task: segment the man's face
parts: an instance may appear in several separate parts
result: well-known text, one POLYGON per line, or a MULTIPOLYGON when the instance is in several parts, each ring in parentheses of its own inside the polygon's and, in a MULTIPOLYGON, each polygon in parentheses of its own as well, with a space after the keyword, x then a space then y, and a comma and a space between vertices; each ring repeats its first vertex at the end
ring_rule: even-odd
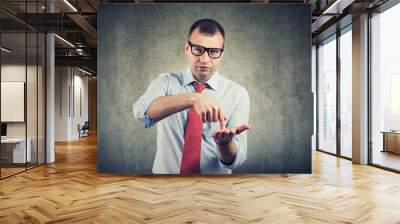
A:
MULTIPOLYGON (((191 71, 194 75, 198 81, 205 82, 210 79, 216 70, 223 56, 223 52, 219 58, 211 58, 206 50, 203 55, 199 56, 194 55, 191 51, 191 47, 187 41, 185 43, 185 53, 187 56, 191 71)), ((189 40, 193 45, 198 45, 207 48, 223 48, 224 40, 222 35, 220 32, 216 32, 213 36, 208 36, 207 34, 203 34, 199 32, 199 28, 196 28, 192 33, 189 40)))

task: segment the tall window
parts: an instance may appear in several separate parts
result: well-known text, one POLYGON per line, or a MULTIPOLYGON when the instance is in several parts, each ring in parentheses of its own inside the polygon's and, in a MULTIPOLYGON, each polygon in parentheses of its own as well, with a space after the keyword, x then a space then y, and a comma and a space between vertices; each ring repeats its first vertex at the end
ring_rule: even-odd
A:
POLYGON ((352 157, 352 37, 351 26, 348 26, 343 32, 340 37, 340 123, 340 133, 341 145, 340 149, 341 155, 350 158, 352 157))
POLYGON ((391 77, 390 84, 390 123, 390 129, 393 130, 400 130, 400 79, 400 73, 394 73, 396 74, 391 74, 390 79, 391 77))
MULTIPOLYGON (((0 114, 1 133, 0 156, 0 178, 2 178, 18 173, 45 163, 45 60, 46 56, 45 49, 45 34, 39 30, 28 25, 3 12, 0 12, 0 17, 2 21, 0 32, 0 44, 1 48, 0 67, 0 94, 0 114), (8 24, 3 22, 8 20, 8 24)), ((17 2, 7 1, 0 1, 0 6, 18 6, 21 14, 25 13, 44 13, 43 5, 45 1, 21 1, 17 2)))
POLYGON ((318 149, 332 153, 336 153, 336 83, 336 37, 333 36, 319 46, 318 51, 318 149))
POLYGON ((372 43, 371 56, 372 61, 371 84, 371 115, 372 159, 372 163, 378 165, 398 170, 400 170, 400 65, 399 61, 400 43, 400 30, 397 28, 400 20, 400 3, 382 13, 374 14, 371 20, 371 39, 372 43))

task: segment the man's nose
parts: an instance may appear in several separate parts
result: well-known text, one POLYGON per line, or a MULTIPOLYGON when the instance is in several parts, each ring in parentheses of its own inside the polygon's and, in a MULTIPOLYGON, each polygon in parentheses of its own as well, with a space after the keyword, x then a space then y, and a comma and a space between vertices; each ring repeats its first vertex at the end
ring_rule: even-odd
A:
POLYGON ((204 54, 203 53, 200 57, 200 61, 203 62, 209 62, 211 59, 209 56, 207 51, 205 51, 204 54))

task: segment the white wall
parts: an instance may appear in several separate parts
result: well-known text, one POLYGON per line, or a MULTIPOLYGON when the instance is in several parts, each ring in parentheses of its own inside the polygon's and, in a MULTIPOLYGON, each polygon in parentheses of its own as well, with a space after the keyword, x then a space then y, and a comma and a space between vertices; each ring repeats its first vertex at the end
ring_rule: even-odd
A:
POLYGON ((78 128, 78 124, 83 125, 88 119, 88 76, 81 76, 84 74, 74 68, 74 81, 71 90, 74 89, 73 96, 71 96, 71 99, 74 99, 74 102, 71 102, 71 106, 73 106, 71 109, 71 126, 70 135, 74 138, 79 138, 78 128))
MULTIPOLYGON (((36 137, 36 124, 37 120, 36 109, 37 105, 36 86, 36 66, 29 66, 25 67, 25 64, 5 64, 1 66, 1 81, 4 82, 10 81, 24 82, 26 83, 25 76, 27 75, 28 80, 27 95, 27 111, 28 133, 28 137, 32 137, 29 135, 33 133, 36 137)), ((25 122, 7 122, 7 137, 25 137, 25 122)), ((42 72, 39 66, 39 75, 42 72)), ((1 108, 2 110, 6 110, 8 108, 1 108)), ((43 138, 43 136, 39 136, 39 138, 43 138)), ((44 91, 43 89, 39 91, 44 91)), ((44 105, 39 105, 40 107, 44 105)))
POLYGON ((55 141, 68 141, 68 124, 69 110, 68 112, 69 106, 69 101, 68 103, 69 98, 68 94, 70 81, 69 70, 67 67, 56 67, 55 70, 55 141))
MULTIPOLYGON (((25 82, 25 78, 26 72, 25 64, 22 65, 18 64, 9 64, 7 65, 2 65, 1 68, 1 81, 18 81, 25 82)), ((7 137, 25 137, 25 122, 7 122, 7 137)), ((28 74, 31 74, 30 70, 33 68, 28 66, 28 74)), ((1 110, 6 110, 6 108, 1 108, 1 110)))
POLYGON ((78 124, 83 125, 88 119, 88 77, 75 68, 69 67, 56 67, 55 102, 55 122, 56 124, 55 141, 67 141, 79 138, 78 137, 78 124), (80 113, 79 106, 81 104, 81 111, 80 113))
MULTIPOLYGON (((41 66, 37 67, 29 64, 26 68, 25 64, 20 64, 14 63, 12 64, 3 64, 1 67, 1 81, 22 82, 26 82, 26 108, 22 107, 24 113, 26 109, 27 120, 24 122, 7 122, 7 137, 12 138, 19 138, 27 136, 31 141, 32 158, 34 158, 32 161, 36 162, 37 157, 36 153, 39 153, 39 163, 44 163, 44 149, 45 141, 44 134, 45 136, 44 105, 44 95, 45 91, 44 86, 44 76, 41 66)), ((10 108, 1 108, 2 112, 10 108)), ((2 96, 3 98, 8 96, 2 96)))

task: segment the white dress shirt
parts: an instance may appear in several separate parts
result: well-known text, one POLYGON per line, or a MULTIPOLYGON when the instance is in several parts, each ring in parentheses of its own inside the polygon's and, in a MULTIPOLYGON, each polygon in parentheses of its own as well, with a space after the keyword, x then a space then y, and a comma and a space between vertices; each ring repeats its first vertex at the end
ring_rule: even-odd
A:
MULTIPOLYGON (((196 92, 191 83, 195 80, 189 68, 184 71, 173 73, 164 73, 151 82, 147 90, 133 105, 133 112, 136 119, 144 122, 144 127, 148 128, 156 124, 157 126, 157 150, 153 165, 152 172, 158 174, 179 174, 185 136, 185 132, 188 109, 182 111, 171 115, 159 121, 155 121, 147 116, 146 111, 151 103, 158 97, 176 95, 185 93, 196 92)), ((227 118, 226 127, 237 127, 244 124, 248 124, 250 103, 249 100, 249 94, 245 88, 229 79, 215 72, 211 78, 207 81, 208 87, 201 92, 203 94, 217 102, 222 108, 227 118)), ((214 131, 220 128, 219 122, 203 123, 200 163, 200 173, 214 173, 231 174, 231 170, 241 165, 247 159, 247 130, 238 135, 234 136, 233 140, 237 148, 237 153, 234 162, 228 165, 223 163, 217 156, 217 147, 212 135, 214 131)))

